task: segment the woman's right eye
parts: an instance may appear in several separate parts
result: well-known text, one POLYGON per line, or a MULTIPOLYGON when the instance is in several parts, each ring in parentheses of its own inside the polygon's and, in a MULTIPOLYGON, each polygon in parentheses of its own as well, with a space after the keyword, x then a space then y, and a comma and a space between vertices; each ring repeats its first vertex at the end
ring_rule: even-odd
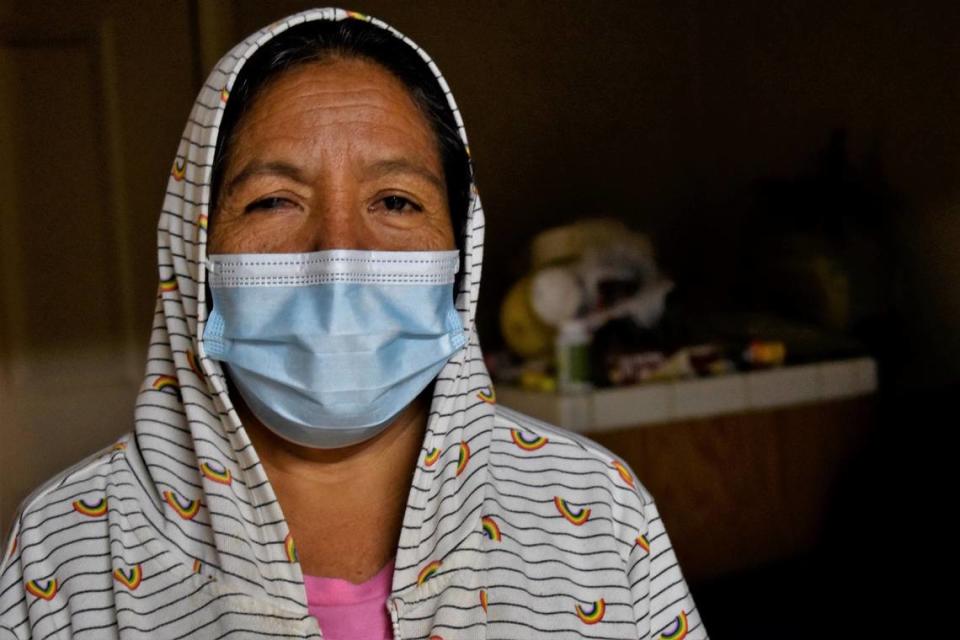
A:
POLYGON ((245 207, 244 212, 246 213, 257 210, 274 210, 293 206, 293 202, 288 199, 280 197, 267 197, 253 202, 245 207))

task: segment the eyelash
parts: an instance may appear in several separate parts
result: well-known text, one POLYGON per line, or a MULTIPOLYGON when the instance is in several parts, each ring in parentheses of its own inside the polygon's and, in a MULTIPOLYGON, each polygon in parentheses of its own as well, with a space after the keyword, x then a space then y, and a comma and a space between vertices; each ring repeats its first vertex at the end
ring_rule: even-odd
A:
MULTIPOLYGON (((396 195, 391 195, 383 198, 378 202, 385 202, 392 199, 397 200, 403 201, 405 203, 409 204, 410 207, 418 213, 423 211, 422 207, 413 201, 405 197, 396 195)), ((397 211, 394 209, 387 209, 390 211, 397 211)), ((402 212, 403 207, 401 207, 402 212)))
MULTIPOLYGON (((267 197, 247 205, 244 210, 247 214, 252 211, 264 209, 265 210, 277 209, 279 203, 283 203, 294 204, 290 200, 280 197, 267 197)), ((399 200, 407 204, 418 213, 423 211, 423 208, 415 202, 405 197, 396 195, 392 195, 382 198, 379 202, 385 202, 388 200, 399 200)), ((397 210, 388 208, 389 212, 397 210)))

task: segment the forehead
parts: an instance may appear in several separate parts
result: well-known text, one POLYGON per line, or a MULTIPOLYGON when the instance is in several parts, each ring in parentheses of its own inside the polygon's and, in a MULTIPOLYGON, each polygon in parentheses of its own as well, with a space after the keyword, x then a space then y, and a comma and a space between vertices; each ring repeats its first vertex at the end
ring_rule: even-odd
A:
POLYGON ((335 58, 320 62, 305 63, 280 73, 269 81, 256 95, 237 127, 237 147, 252 144, 259 147, 272 139, 308 144, 318 136, 328 140, 332 137, 348 138, 355 142, 371 135, 383 143, 407 144, 434 155, 437 151, 433 132, 429 122, 403 82, 378 63, 361 58, 335 58))

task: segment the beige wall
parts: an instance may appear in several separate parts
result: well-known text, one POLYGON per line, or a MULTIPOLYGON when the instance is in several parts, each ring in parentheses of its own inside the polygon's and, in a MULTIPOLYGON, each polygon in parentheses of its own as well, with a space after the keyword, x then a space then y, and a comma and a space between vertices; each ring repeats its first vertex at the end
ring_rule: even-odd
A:
MULTIPOLYGON (((496 345, 496 302, 525 265, 523 247, 536 230, 585 214, 611 212, 654 234, 668 267, 691 276, 722 279, 740 219, 732 206, 759 176, 797 173, 837 125, 848 127, 854 160, 860 161, 875 149, 892 185, 904 198, 891 235, 907 277, 901 304, 912 365, 901 370, 901 384, 934 386, 958 379, 960 371, 960 289, 954 284, 960 274, 960 130, 960 76, 956 73, 958 12, 954 3, 801 2, 751 3, 665 2, 404 2, 359 0, 346 6, 380 16, 425 46, 443 70, 463 110, 488 216, 485 276, 480 308, 484 344, 496 345)), ((1 0, 0 9, 0 261, 3 302, 0 319, 0 416, 4 446, 0 454, 0 526, 28 489, 130 427, 130 409, 142 366, 156 285, 154 231, 166 176, 187 111, 205 70, 239 37, 291 11, 313 5, 305 2, 32 2, 1 0)))

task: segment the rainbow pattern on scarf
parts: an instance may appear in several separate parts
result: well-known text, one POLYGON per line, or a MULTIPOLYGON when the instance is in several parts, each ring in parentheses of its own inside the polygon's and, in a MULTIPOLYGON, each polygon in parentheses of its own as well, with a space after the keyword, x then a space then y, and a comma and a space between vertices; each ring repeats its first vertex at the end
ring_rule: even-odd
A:
POLYGON ((77 512, 89 517, 99 517, 105 515, 107 512, 107 501, 105 496, 98 501, 90 503, 83 499, 76 500, 72 504, 73 509, 77 512))
POLYGON ((495 521, 489 516, 483 516, 482 521, 483 531, 486 536, 493 541, 500 542, 502 539, 501 531, 495 521))
POLYGON ((158 391, 164 392, 168 391, 174 395, 179 396, 180 394, 178 381, 176 377, 168 375, 159 375, 153 383, 153 388, 158 391))
POLYGON ((533 451, 539 449, 548 443, 548 438, 541 436, 533 436, 528 439, 519 429, 511 429, 511 439, 517 446, 526 451, 533 451))
POLYGON ((687 612, 682 609, 680 615, 674 619, 668 629, 672 627, 672 630, 665 630, 659 635, 660 640, 683 640, 687 635, 689 630, 688 625, 687 612))
POLYGON ((200 464, 200 469, 203 475, 212 481, 229 486, 232 482, 232 476, 230 470, 216 462, 212 461, 206 461, 200 464))
POLYGON ((487 403, 492 404, 496 404, 496 397, 495 390, 492 385, 488 387, 477 392, 477 397, 481 400, 487 403))
POLYGON ((126 442, 122 441, 118 441, 112 446, 111 451, 120 451, 124 450, 128 447, 127 446, 126 442))
POLYGON ((114 570, 113 575, 114 579, 132 591, 137 589, 140 585, 143 577, 142 565, 138 564, 131 568, 126 573, 119 567, 114 570))
POLYGON ((638 545, 648 553, 649 553, 650 549, 650 545, 648 540, 644 534, 636 536, 636 544, 638 545))
POLYGON ((486 614, 488 607, 488 598, 486 590, 480 590, 479 594, 480 604, 486 614))
POLYGON ((593 602, 589 610, 584 609, 580 604, 575 605, 576 613, 580 620, 587 624, 595 624, 603 618, 605 613, 605 601, 601 598, 600 600, 593 602))
POLYGON ((174 179, 178 182, 184 180, 186 173, 186 158, 176 158, 174 164, 172 168, 171 173, 174 179))
POLYGON ((348 17, 360 20, 368 20, 368 16, 359 12, 353 11, 346 11, 348 17))
POLYGON ((186 355, 187 361, 189 366, 196 376, 201 379, 203 378, 194 353, 192 350, 187 350, 186 355))
POLYGON ((163 292, 169 292, 177 290, 177 283, 176 276, 172 275, 169 279, 165 279, 160 281, 160 290, 163 292))
POLYGON ((195 558, 192 567, 193 573, 200 573, 201 568, 202 564, 200 560, 195 558))
POLYGON ((625 465, 617 460, 610 461, 611 463, 616 469, 622 478, 631 488, 635 488, 634 479, 632 475, 629 471, 625 465))
POLYGON ((441 451, 437 448, 432 448, 426 455, 424 459, 425 465, 429 467, 436 463, 440 456, 441 451))
POLYGON ((290 563, 294 563, 298 561, 298 555, 292 535, 289 531, 284 540, 284 547, 287 558, 290 563))
POLYGON ((36 580, 32 580, 26 583, 25 587, 27 592, 37 597, 47 601, 52 600, 58 591, 58 583, 56 579, 50 579, 44 587, 40 581, 36 580))
POLYGON ((591 511, 589 508, 581 508, 577 510, 572 509, 568 503, 563 499, 559 497, 554 497, 554 503, 557 509, 568 521, 577 526, 584 524, 589 518, 591 511))
POLYGON ((456 476, 460 475, 466 467, 470 459, 470 450, 469 445, 465 442, 461 442, 459 446, 459 452, 458 463, 456 472, 456 476))
POLYGON ((220 91, 220 99, 224 104, 228 101, 230 93, 226 85, 224 85, 220 91))
POLYGON ((433 576, 439 569, 441 565, 441 561, 437 560, 429 563, 419 572, 417 580, 418 585, 421 585, 433 576))
POLYGON ((168 490, 163 493, 164 499, 176 512, 182 518, 186 520, 191 520, 199 513, 200 504, 200 500, 185 500, 181 501, 180 497, 171 490, 168 490))
POLYGON ((208 218, 207 214, 200 214, 197 219, 197 223, 200 229, 207 230, 208 226, 208 218))

